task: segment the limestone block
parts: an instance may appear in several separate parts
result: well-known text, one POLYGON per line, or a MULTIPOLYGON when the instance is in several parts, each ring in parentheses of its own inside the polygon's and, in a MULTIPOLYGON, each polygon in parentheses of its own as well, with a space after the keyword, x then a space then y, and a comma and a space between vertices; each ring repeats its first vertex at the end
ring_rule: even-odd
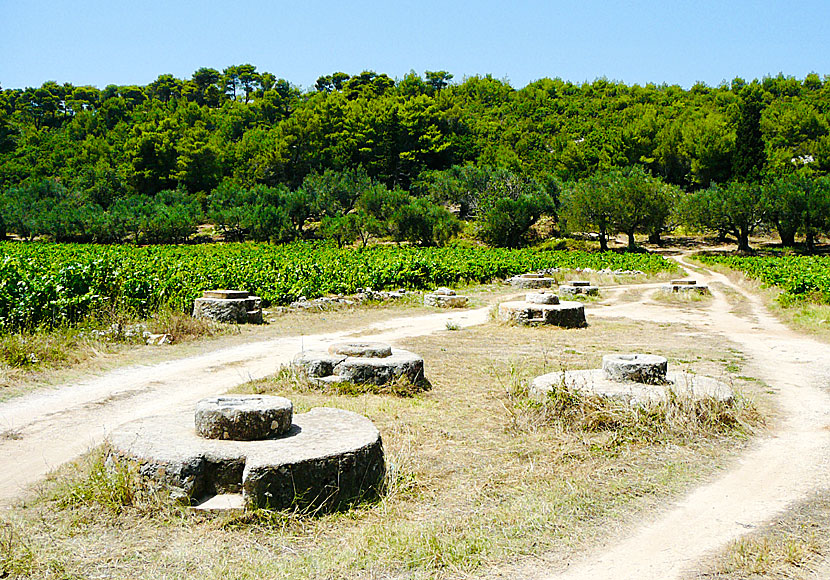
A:
POLYGON ((508 282, 515 287, 519 288, 528 289, 549 288, 557 283, 555 278, 536 273, 527 273, 509 279, 508 282))
POLYGON ((524 301, 499 303, 498 316, 500 321, 522 324, 534 324, 553 325, 565 328, 575 328, 587 326, 584 310, 584 305, 578 302, 570 301, 562 301, 558 304, 535 304, 524 301))
POLYGON ((704 295, 710 294, 710 291, 707 285, 701 284, 697 284, 693 281, 689 283, 684 282, 680 284, 674 284, 674 280, 671 284, 663 285, 662 290, 666 292, 671 292, 675 293, 680 292, 687 292, 698 293, 704 295))
POLYGON ((193 317, 197 318, 208 319, 225 323, 235 323, 239 324, 247 322, 248 318, 247 299, 229 299, 197 298, 194 303, 193 317))
POLYGON ((550 293, 543 292, 536 293, 530 293, 526 295, 526 302, 533 304, 559 304, 560 300, 558 295, 550 293))
POLYGON ((457 295, 455 291, 445 288, 439 288, 433 292, 424 295, 424 302, 425 306, 448 308, 460 308, 466 306, 469 299, 465 296, 457 295))
POLYGON ((222 299, 241 299, 249 297, 249 292, 245 291, 237 290, 217 289, 219 290, 209 290, 203 292, 203 298, 222 299))
POLYGON ((292 363, 292 367, 301 372, 310 378, 316 378, 328 376, 333 374, 335 366, 346 359, 346 355, 333 355, 326 351, 303 351, 294 356, 292 363))
POLYGON ((648 384, 661 384, 666 381, 667 365, 667 359, 661 356, 646 354, 612 354, 603 356, 602 363, 602 368, 608 378, 615 381, 630 381, 648 384))
POLYGON ((239 324, 246 323, 262 323, 261 297, 250 295, 247 291, 233 290, 209 290, 203 292, 203 296, 194 301, 193 317, 213 320, 218 322, 239 324))
POLYGON ((361 384, 375 384, 380 385, 387 384, 401 378, 405 378, 414 383, 418 383, 424 379, 424 359, 411 352, 401 349, 394 349, 391 355, 385 358, 365 357, 349 357, 334 367, 334 374, 343 380, 361 384))
POLYGON ((392 350, 390 345, 377 342, 344 342, 332 344, 329 348, 329 353, 335 355, 343 355, 349 357, 353 356, 367 358, 384 358, 392 355, 392 350))
POLYGON ((283 397, 256 395, 236 395, 215 397, 201 400, 196 404, 195 423, 197 433, 202 437, 213 439, 226 439, 246 441, 272 438, 286 434, 291 426, 293 407, 291 401, 283 397))

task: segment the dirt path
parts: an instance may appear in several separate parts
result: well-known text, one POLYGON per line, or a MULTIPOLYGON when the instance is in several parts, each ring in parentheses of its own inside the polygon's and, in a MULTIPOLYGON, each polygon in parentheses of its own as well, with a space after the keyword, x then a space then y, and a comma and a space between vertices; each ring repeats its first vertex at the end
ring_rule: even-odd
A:
POLYGON ((488 318, 489 307, 463 312, 445 312, 422 316, 397 318, 350 331, 283 338, 246 344, 160 364, 125 368, 88 381, 33 393, 0 404, 0 431, 8 434, 0 440, 0 506, 6 506, 27 487, 61 464, 78 456, 100 443, 111 429, 130 420, 192 405, 201 398, 221 394, 235 385, 273 373, 302 349, 316 348, 359 333, 362 340, 379 340, 392 343, 403 338, 433 333, 445 329, 449 320, 462 327, 484 323, 488 318))
MULTIPOLYGON (((753 315, 750 320, 730 314, 725 297, 717 291, 709 308, 692 310, 646 303, 647 294, 640 301, 597 308, 590 313, 594 316, 623 317, 642 320, 690 323, 722 335, 737 343, 750 358, 751 374, 763 380, 774 388, 780 415, 772 433, 760 440, 718 479, 697 489, 649 523, 613 544, 600 547, 597 552, 553 575, 540 573, 537 578, 671 580, 692 572, 706 555, 745 534, 816 490, 830 486, 830 399, 828 395, 830 360, 830 348, 825 344, 797 335, 772 317, 757 298, 744 292, 722 275, 699 269, 693 276, 708 283, 717 281, 730 287, 749 301, 753 315)), ((682 257, 677 260, 685 267, 691 266, 682 257)))

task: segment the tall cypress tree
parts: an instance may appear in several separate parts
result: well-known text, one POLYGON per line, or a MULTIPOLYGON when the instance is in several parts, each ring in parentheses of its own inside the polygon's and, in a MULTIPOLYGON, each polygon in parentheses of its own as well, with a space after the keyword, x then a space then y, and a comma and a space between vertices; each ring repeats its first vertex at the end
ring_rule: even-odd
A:
POLYGON ((739 181, 759 181, 765 161, 764 143, 761 131, 761 117, 764 107, 763 95, 761 89, 756 84, 743 86, 740 95, 740 112, 736 130, 735 155, 733 159, 733 178, 739 181))

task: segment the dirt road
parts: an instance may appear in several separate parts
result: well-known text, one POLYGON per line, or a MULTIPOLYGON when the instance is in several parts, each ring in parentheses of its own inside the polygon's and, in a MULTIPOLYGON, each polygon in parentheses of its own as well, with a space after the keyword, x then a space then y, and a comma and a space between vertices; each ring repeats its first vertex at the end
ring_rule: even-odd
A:
MULTIPOLYGON (((742 294, 751 306, 751 316, 739 317, 731 314, 724 294, 716 291, 711 305, 707 309, 682 311, 679 307, 645 304, 648 294, 640 301, 593 309, 591 315, 671 322, 684 321, 722 335, 737 343, 749 357, 750 373, 773 387, 780 413, 772 433, 760 440, 718 479, 696 490, 632 534, 598 550, 558 573, 539 573, 537 578, 598 580, 607 579, 669 580, 683 577, 711 552, 742 536, 816 490, 830 486, 830 375, 830 349, 827 345, 798 335, 772 317, 757 298, 744 292, 722 275, 699 269, 692 277, 707 283, 719 282, 742 294)), ((691 266, 680 257, 681 266, 691 266)))
POLYGON ((12 437, 0 438, 0 506, 6 506, 28 486, 44 477, 48 472, 99 444, 111 429, 128 421, 174 409, 192 406, 201 398, 221 394, 235 385, 273 373, 301 350, 321 347, 359 333, 361 340, 379 340, 392 343, 403 338, 424 335, 445 329, 449 320, 461 327, 484 323, 488 317, 489 307, 465 312, 444 312, 422 316, 397 318, 350 331, 284 338, 251 343, 161 364, 124 368, 88 381, 30 394, 0 404, 0 432, 10 433, 12 437))

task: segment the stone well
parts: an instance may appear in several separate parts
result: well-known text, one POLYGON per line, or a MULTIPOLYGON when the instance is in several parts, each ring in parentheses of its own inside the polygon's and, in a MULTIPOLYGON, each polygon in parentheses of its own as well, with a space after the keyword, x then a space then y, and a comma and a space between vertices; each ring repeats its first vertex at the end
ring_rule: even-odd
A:
POLYGON ((424 295, 424 303, 426 306, 450 308, 458 308, 465 307, 469 300, 467 296, 458 295, 455 291, 448 288, 438 288, 432 292, 424 295))
POLYGON ((510 322, 522 324, 540 324, 553 325, 568 328, 582 327, 587 326, 583 304, 573 301, 560 301, 558 295, 543 291, 538 293, 528 293, 524 301, 515 301, 500 303, 498 309, 498 319, 503 322, 510 322))
POLYGON ((619 400, 634 406, 648 406, 664 402, 672 396, 689 397, 695 400, 710 398, 720 401, 731 401, 733 397, 732 389, 726 384, 710 377, 681 372, 667 372, 667 359, 661 356, 645 354, 617 354, 603 356, 603 368, 549 373, 535 378, 530 385, 531 394, 541 397, 564 386, 583 394, 619 400))
POLYGON ((239 324, 246 323, 262 323, 262 316, 261 299, 245 291, 235 290, 205 290, 202 297, 195 299, 193 313, 194 318, 210 319, 218 322, 239 324))
POLYGON ((423 358, 409 351, 395 348, 383 343, 371 342, 350 342, 333 344, 327 351, 302 351, 295 356, 291 366, 313 381, 321 384, 343 382, 384 385, 403 378, 415 384, 424 381, 424 362, 423 358))
POLYGON ((525 289, 532 289, 549 288, 556 284, 557 282, 555 278, 543 274, 533 273, 528 273, 512 277, 507 281, 514 287, 525 289))
POLYGON ((580 280, 574 280, 565 285, 559 286, 558 290, 561 295, 574 295, 599 296, 599 287, 591 285, 590 281, 580 280))
POLYGON ((241 494, 243 506, 283 510, 292 507, 335 509, 342 504, 377 494, 385 473, 384 453, 379 432, 367 418, 351 412, 332 408, 315 408, 306 413, 293 415, 290 401, 281 397, 240 395, 206 399, 198 402, 195 423, 192 413, 182 412, 142 419, 125 424, 110 434, 111 457, 135 463, 143 477, 171 491, 173 495, 194 504, 222 494, 241 494))
POLYGON ((710 291, 707 285, 703 284, 698 284, 696 280, 692 279, 678 279, 676 280, 671 280, 670 283, 662 286, 663 291, 670 292, 695 292, 701 294, 710 294, 710 291))

